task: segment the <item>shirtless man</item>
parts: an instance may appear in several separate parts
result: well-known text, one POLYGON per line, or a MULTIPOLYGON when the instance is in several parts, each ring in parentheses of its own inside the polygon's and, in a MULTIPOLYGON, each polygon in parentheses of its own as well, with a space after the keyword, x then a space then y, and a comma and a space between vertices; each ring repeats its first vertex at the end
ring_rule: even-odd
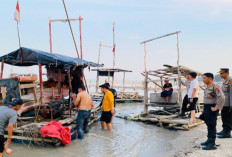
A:
POLYGON ((85 91, 85 87, 83 86, 82 86, 78 88, 78 93, 77 97, 76 95, 72 93, 71 96, 72 97, 74 101, 74 105, 77 106, 78 110, 78 115, 76 120, 78 136, 78 139, 82 140, 83 138, 84 140, 84 133, 88 133, 89 131, 88 127, 88 123, 90 119, 91 113, 91 109, 93 109, 93 102, 91 96, 85 91))

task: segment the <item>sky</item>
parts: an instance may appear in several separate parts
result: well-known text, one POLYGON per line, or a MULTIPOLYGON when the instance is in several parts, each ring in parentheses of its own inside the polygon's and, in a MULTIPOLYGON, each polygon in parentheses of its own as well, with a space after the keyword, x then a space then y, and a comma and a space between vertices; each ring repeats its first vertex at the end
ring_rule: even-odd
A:
MULTIPOLYGON (((216 74, 219 68, 232 68, 232 28, 232 0, 142 0, 65 0, 70 19, 71 18, 77 18, 81 15, 83 18, 82 24, 83 54, 84 59, 90 61, 97 62, 98 58, 99 46, 100 41, 105 45, 112 46, 113 41, 112 30, 113 21, 115 21, 116 57, 116 68, 121 68, 134 71, 127 74, 127 80, 143 80, 141 73, 144 69, 144 47, 139 43, 145 40, 177 31, 182 31, 179 35, 180 57, 180 64, 202 72, 211 72, 216 74)), ((62 19, 66 18, 62 0, 19 0, 21 15, 21 20, 19 27, 22 46, 49 52, 49 34, 48 23, 49 17, 52 19, 62 19)), ((11 0, 9 1, 3 1, 0 5, 0 56, 18 49, 18 42, 16 22, 13 19, 17 0, 11 0)), ((153 42, 147 43, 147 70, 153 70, 162 68, 163 64, 177 65, 177 57, 176 36, 171 36, 153 42)), ((52 24, 52 30, 53 52, 74 57, 77 57, 69 28, 68 23, 58 22, 52 24)), ((104 63, 105 67, 112 67, 113 56, 112 49, 108 48, 102 48, 100 62, 104 63)), ((72 22, 72 26, 79 50, 79 22, 72 22)), ((87 79, 96 79, 96 72, 88 72, 86 68, 86 75, 87 79)), ((26 68, 19 68, 13 67, 13 71, 19 73, 25 73, 26 68)), ((4 77, 8 76, 12 66, 5 66, 4 77)), ((32 67, 26 70, 32 73, 38 73, 38 67, 32 67)), ((116 74, 116 79, 122 79, 122 74, 116 74)))

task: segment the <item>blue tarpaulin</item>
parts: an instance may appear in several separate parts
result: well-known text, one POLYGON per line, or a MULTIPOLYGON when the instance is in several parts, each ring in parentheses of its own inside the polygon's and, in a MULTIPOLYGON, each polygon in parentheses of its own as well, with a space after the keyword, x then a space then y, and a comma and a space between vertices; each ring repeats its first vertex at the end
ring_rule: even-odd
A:
POLYGON ((54 66, 60 66, 64 68, 64 69, 68 69, 73 66, 81 66, 85 67, 89 66, 98 67, 102 67, 103 65, 104 64, 99 64, 83 60, 82 60, 79 58, 75 58, 62 55, 54 53, 50 53, 43 51, 31 49, 29 48, 22 47, 10 53, 0 57, 0 60, 4 59, 4 62, 11 65, 18 66, 29 66, 41 64, 41 65, 54 66), (22 56, 22 64, 21 61, 21 54, 22 56))

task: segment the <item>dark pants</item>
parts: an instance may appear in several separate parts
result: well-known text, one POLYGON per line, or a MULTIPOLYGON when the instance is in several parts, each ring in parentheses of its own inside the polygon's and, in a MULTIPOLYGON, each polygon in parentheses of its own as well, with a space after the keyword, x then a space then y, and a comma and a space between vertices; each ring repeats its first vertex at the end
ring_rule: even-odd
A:
POLYGON ((223 124, 222 126, 224 131, 229 132, 232 130, 232 109, 231 111, 229 106, 224 106, 221 112, 221 115, 223 124))
POLYGON ((218 111, 213 111, 212 112, 211 107, 215 107, 215 104, 205 104, 204 107, 204 114, 205 122, 207 126, 208 132, 208 138, 210 138, 214 140, 216 139, 216 131, 217 119, 218 111))
POLYGON ((2 135, 0 135, 0 153, 3 153, 4 149, 4 141, 5 143, 4 136, 2 135))
POLYGON ((182 112, 184 113, 188 111, 187 106, 189 103, 188 95, 186 94, 183 100, 182 107, 182 112))
POLYGON ((76 121, 77 127, 78 139, 83 139, 84 137, 84 133, 88 133, 89 131, 88 126, 88 122, 89 124, 91 113, 91 109, 90 111, 80 110, 78 113, 78 115, 76 121))
POLYGON ((196 104, 198 100, 198 98, 193 98, 193 102, 190 102, 190 98, 189 101, 190 104, 189 111, 193 111, 196 110, 196 104))
POLYGON ((173 89, 168 90, 170 91, 162 91, 161 93, 161 97, 166 98, 166 97, 170 97, 172 95, 173 91, 173 89))

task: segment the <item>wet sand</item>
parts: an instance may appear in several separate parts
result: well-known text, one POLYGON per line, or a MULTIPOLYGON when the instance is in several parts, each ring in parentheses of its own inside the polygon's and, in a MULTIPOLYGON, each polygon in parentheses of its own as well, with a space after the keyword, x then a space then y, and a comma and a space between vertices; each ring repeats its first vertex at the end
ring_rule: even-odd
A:
MULTIPOLYGON (((14 151, 11 157, 81 157, 122 157, 170 157, 189 156, 193 157, 204 156, 229 156, 229 150, 231 150, 230 143, 232 143, 232 139, 218 140, 217 143, 222 145, 218 149, 218 151, 209 151, 207 152, 200 149, 200 142, 205 140, 206 134, 206 128, 204 124, 194 128, 189 131, 176 131, 164 129, 150 124, 145 124, 140 122, 126 121, 126 120, 114 117, 113 124, 114 129, 111 133, 107 131, 102 131, 99 122, 92 125, 90 132, 86 135, 84 140, 74 140, 68 145, 64 147, 52 148, 28 147, 22 144, 16 144, 12 143, 11 147, 14 151), (228 151, 224 151, 226 148, 228 151)), ((143 105, 133 104, 118 104, 116 113, 140 113, 143 109, 143 105)))

